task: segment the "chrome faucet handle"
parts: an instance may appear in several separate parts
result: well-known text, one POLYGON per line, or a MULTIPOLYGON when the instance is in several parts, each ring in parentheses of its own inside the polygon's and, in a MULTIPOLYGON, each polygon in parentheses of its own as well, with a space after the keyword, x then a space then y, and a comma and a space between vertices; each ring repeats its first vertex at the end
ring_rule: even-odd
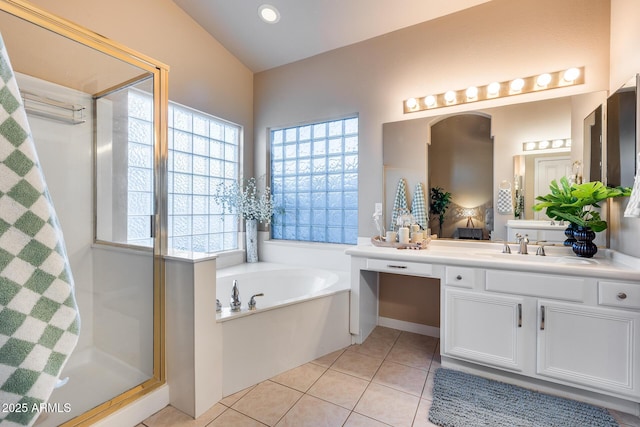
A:
POLYGON ((551 219, 550 224, 552 226, 556 225, 555 224, 555 223, 554 219, 551 219))
POLYGON ((216 299, 216 312, 221 312, 222 308, 222 304, 221 304, 219 299, 216 299))
POLYGON ((509 242, 505 241, 504 244, 503 248, 502 253, 509 254, 511 253, 511 248, 510 250, 509 242))
POLYGON ((256 302, 255 297, 265 296, 264 295, 264 293, 258 293, 260 294, 256 294, 251 297, 249 302, 248 305, 249 310, 255 310, 256 308, 256 302))
POLYGON ((544 249, 544 245, 540 245, 537 249, 536 254, 538 256, 546 256, 544 249))

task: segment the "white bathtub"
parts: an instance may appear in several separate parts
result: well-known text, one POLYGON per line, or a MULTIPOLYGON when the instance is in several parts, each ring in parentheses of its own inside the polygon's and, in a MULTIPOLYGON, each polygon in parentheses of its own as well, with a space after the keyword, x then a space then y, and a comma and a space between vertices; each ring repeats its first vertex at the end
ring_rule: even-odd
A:
POLYGON ((223 396, 228 395, 351 344, 351 336, 349 332, 349 297, 350 291, 349 274, 344 272, 305 268, 269 263, 255 263, 236 266, 218 270, 216 276, 216 294, 223 306, 222 312, 217 314, 217 320, 222 327, 222 387, 223 396), (233 280, 237 280, 243 309, 238 313, 231 312, 229 308, 233 280), (256 297, 257 309, 249 311, 247 305, 252 295, 264 292, 264 297, 256 297))

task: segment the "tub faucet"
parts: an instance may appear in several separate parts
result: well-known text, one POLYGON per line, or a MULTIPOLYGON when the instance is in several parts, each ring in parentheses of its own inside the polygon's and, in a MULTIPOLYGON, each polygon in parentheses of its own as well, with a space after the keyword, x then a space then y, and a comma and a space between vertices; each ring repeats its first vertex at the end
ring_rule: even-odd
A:
POLYGON ((239 294, 239 290, 237 284, 237 280, 234 280, 233 283, 232 294, 230 302, 230 305, 231 311, 236 312, 241 310, 241 302, 239 294))

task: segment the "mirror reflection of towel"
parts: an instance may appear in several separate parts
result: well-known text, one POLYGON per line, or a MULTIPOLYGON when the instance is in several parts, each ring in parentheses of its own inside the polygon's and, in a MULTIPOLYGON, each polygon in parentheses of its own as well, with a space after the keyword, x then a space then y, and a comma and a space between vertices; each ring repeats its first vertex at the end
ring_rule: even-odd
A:
POLYGON ((42 174, 22 101, 2 37, 0 36, 0 347, 0 402, 14 408, 26 409, 18 411, 0 411, 0 424, 11 426, 33 424, 37 418, 39 405, 47 401, 57 383, 61 371, 77 342, 80 327, 72 277, 60 226, 42 174))
POLYGON ((626 208, 624 212, 624 217, 640 217, 640 154, 638 154, 637 166, 635 179, 629 201, 626 208))
POLYGON ((392 217, 390 225, 389 230, 397 230, 396 222, 400 213, 408 213, 407 190, 407 184, 405 178, 400 178, 397 188, 392 211, 392 217))
POLYGON ((513 197, 511 188, 511 184, 507 181, 502 181, 498 189, 498 194, 497 207, 498 213, 503 214, 513 214, 513 197))

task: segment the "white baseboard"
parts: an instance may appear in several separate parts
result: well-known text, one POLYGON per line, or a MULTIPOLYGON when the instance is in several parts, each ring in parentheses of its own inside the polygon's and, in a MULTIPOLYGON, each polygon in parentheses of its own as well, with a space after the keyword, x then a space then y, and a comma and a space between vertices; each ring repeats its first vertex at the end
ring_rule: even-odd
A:
POLYGON ((409 332, 440 338, 440 328, 435 327, 427 325, 420 324, 378 316, 378 325, 381 326, 399 330, 409 332))

